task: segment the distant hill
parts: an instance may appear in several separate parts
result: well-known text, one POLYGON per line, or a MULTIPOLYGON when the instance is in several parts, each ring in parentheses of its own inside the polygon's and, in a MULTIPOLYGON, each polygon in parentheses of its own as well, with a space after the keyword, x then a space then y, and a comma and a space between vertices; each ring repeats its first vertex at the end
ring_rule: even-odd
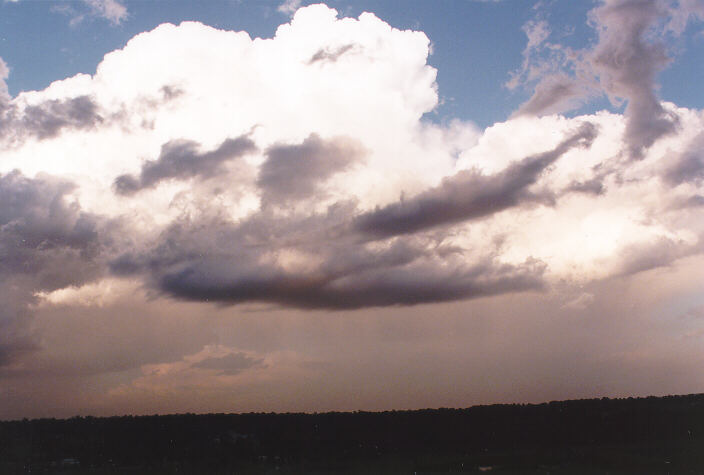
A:
POLYGON ((295 413, 277 414, 271 413, 96 417, 75 417, 67 420, 45 419, 0 422, 0 474, 31 473, 254 473, 438 473, 461 472, 581 474, 604 473, 704 473, 704 394, 694 395, 640 398, 575 400, 545 403, 478 406, 465 409, 430 409, 406 411, 302 414, 295 413))

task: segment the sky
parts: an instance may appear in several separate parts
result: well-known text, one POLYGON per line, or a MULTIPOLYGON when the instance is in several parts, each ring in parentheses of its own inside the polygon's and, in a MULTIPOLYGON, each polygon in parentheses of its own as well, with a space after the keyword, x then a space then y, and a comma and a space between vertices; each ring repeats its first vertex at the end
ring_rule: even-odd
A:
POLYGON ((704 172, 704 0, 552 0, 342 1, 250 1, 0 0, 0 350, 0 419, 196 412, 388 410, 586 398, 682 394, 704 392, 704 172))

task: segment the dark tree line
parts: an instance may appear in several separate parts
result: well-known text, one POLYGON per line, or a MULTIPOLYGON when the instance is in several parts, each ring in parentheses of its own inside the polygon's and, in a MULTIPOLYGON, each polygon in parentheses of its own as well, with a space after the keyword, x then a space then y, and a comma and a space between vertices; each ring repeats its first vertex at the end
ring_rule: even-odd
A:
POLYGON ((67 420, 45 419, 0 422, 0 474, 84 472, 107 473, 371 473, 475 472, 491 468, 493 472, 553 473, 704 473, 704 395, 578 400, 530 405, 524 404, 477 406, 466 409, 434 409, 403 411, 305 414, 294 413, 280 414, 272 413, 96 417, 75 417, 67 420))

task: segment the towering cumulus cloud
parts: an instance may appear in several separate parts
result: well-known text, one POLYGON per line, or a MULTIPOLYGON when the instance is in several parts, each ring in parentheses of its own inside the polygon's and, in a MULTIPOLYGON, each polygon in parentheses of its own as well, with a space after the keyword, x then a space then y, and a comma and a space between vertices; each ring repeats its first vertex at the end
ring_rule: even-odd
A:
MULTIPOLYGON (((657 76, 676 57, 667 45, 702 18, 700 2, 604 0, 588 16, 596 42, 578 51, 557 44, 547 19, 535 19, 525 27, 529 43, 510 85, 531 84, 535 95, 511 117, 481 130, 470 122, 427 120, 440 103, 435 69, 428 64, 431 42, 423 32, 396 29, 369 12, 349 19, 323 4, 296 9, 299 2, 285 2, 281 9, 293 16, 267 40, 194 22, 164 24, 132 38, 123 48, 106 54, 93 75, 80 74, 12 97, 4 84, 11 70, 0 60, 0 377, 14 382, 0 389, 16 409, 30 401, 60 400, 51 406, 86 412, 191 410, 191 401, 205 401, 202 410, 309 410, 371 407, 437 405, 435 389, 457 396, 446 404, 467 404, 484 399, 583 397, 593 375, 605 375, 605 391, 649 390, 649 372, 690 375, 669 369, 704 360, 702 352, 682 342, 682 354, 669 360, 667 349, 700 329, 701 317, 665 318, 664 313, 698 315, 695 283, 700 281, 704 226, 704 113, 658 99, 657 76), (625 109, 572 116, 559 115, 603 93, 625 109), (461 394, 450 386, 463 380, 461 394), (468 381, 483 381, 481 391, 468 381)), ((129 21, 119 2, 86 2, 114 23, 129 21)))

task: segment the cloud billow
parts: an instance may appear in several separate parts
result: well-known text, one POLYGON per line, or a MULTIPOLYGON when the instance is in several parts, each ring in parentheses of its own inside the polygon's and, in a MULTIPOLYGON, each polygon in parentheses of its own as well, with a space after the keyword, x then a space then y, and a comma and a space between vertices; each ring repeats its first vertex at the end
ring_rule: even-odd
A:
POLYGON ((158 279, 158 288, 171 296, 186 300, 231 304, 244 303, 271 303, 290 308, 344 310, 401 305, 411 305, 462 300, 506 293, 540 289, 543 285, 541 266, 503 266, 488 262, 482 265, 454 266, 449 269, 440 263, 416 263, 400 266, 381 266, 358 273, 342 273, 334 276, 299 273, 293 274, 274 266, 238 266, 239 259, 227 256, 217 256, 217 262, 211 259, 193 260, 175 272, 166 272, 158 279), (229 271, 222 267, 232 267, 229 271))
POLYGON ((285 144, 279 144, 272 146, 266 150, 266 159, 261 166, 257 183, 262 190, 264 204, 283 204, 306 198, 316 193, 322 183, 332 176, 345 170, 363 157, 365 151, 361 144, 348 138, 339 137, 328 140, 322 140, 317 134, 312 134, 300 144, 289 145, 285 144))
POLYGON ((679 154, 670 166, 666 170, 663 176, 668 183, 675 186, 685 183, 702 183, 704 180, 704 132, 695 137, 687 147, 683 153, 679 154))
POLYGON ((3 102, 0 98, 0 137, 13 143, 20 143, 29 138, 36 138, 40 140, 53 138, 59 135, 63 130, 84 130, 91 129, 101 124, 105 121, 98 106, 90 96, 84 95, 67 99, 54 99, 41 102, 37 104, 20 106, 15 102, 9 101, 3 102))
POLYGON ((536 260, 514 265, 497 262, 493 257, 468 260, 461 252, 440 246, 429 247, 423 238, 410 236, 379 247, 359 239, 350 226, 355 210, 349 206, 335 206, 324 214, 284 218, 264 213, 238 223, 218 222, 185 222, 172 226, 160 237, 156 246, 132 257, 120 257, 120 269, 130 268, 134 272, 147 272, 154 288, 178 299, 226 303, 272 303, 284 307, 341 310, 383 306, 406 305, 459 300, 504 293, 541 289, 544 265, 536 260), (134 264, 124 265, 130 259, 134 264))
POLYGON ((209 178, 215 176, 219 173, 226 162, 257 150, 255 143, 248 136, 243 136, 233 139, 228 139, 221 143, 216 149, 206 152, 199 152, 198 143, 187 140, 174 140, 163 145, 158 159, 145 162, 138 176, 125 174, 116 178, 113 185, 115 192, 121 195, 131 195, 143 190, 157 186, 162 181, 172 179, 209 178))
POLYGON ((551 151, 526 158, 511 165, 496 175, 487 176, 472 170, 464 170, 451 177, 444 179, 440 185, 413 197, 364 214, 357 219, 355 227, 363 233, 382 238, 417 232, 432 227, 480 218, 528 202, 534 201, 540 198, 529 192, 528 187, 536 182, 541 173, 570 149, 576 146, 588 147, 597 135, 596 128, 593 124, 586 123, 575 133, 564 140, 551 151))

